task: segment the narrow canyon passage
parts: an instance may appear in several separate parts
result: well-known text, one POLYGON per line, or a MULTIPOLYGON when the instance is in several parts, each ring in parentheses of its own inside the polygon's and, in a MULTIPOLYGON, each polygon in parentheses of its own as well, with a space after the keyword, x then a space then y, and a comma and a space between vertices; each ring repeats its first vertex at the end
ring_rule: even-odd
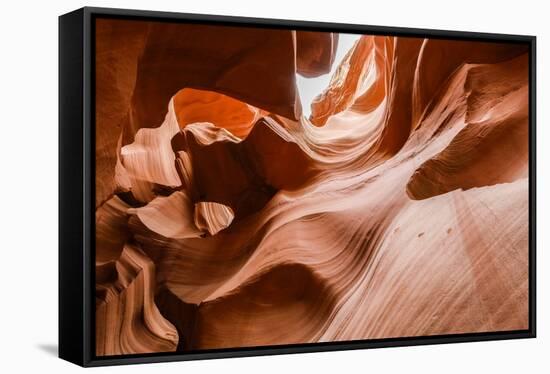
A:
POLYGON ((342 34, 318 32, 100 19, 96 20, 96 355, 109 355, 179 351, 516 330, 528 329, 528 51, 526 45, 402 37, 342 34))

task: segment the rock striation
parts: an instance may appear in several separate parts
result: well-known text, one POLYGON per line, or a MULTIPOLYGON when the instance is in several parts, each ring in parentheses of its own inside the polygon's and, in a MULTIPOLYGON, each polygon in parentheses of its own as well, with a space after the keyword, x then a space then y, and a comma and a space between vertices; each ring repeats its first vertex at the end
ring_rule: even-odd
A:
POLYGON ((311 78, 330 72, 338 44, 338 34, 284 30, 98 19, 96 26, 96 355, 110 355, 373 339, 527 329, 528 325, 528 134, 528 51, 524 45, 363 35, 347 54, 324 91, 314 99, 310 118, 303 117, 296 87, 296 74, 311 78))

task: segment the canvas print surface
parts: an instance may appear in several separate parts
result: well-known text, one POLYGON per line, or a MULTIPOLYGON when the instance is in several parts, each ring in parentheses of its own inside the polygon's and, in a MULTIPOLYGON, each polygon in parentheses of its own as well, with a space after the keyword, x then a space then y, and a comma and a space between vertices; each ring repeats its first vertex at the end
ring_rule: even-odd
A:
POLYGON ((524 44, 329 33, 251 27, 97 18, 94 25, 95 87, 95 354, 99 356, 198 351, 202 350, 520 330, 528 330, 528 88, 529 71, 528 46, 524 44))

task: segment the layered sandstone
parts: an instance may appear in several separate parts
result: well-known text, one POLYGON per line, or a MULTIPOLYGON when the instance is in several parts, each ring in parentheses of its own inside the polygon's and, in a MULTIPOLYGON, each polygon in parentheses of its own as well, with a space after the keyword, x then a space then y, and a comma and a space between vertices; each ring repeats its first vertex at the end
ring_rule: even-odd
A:
POLYGON ((347 54, 324 91, 313 101, 311 118, 302 117, 296 87, 296 74, 313 77, 329 72, 339 37, 331 34, 248 28, 102 20, 97 23, 96 235, 96 354, 107 355, 420 336, 528 329, 528 60, 526 47, 518 45, 363 35, 347 54))

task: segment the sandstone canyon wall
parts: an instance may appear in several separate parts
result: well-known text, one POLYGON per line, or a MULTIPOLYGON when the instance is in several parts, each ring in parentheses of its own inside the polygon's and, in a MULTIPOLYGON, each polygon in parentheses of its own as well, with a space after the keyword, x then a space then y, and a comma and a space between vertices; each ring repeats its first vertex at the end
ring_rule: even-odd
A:
POLYGON ((330 72, 338 42, 338 34, 282 30, 105 19, 96 20, 96 355, 112 355, 419 336, 528 329, 528 51, 525 45, 362 35, 331 76, 330 84, 311 104, 311 117, 304 118, 296 84, 296 74, 311 78, 330 72))

